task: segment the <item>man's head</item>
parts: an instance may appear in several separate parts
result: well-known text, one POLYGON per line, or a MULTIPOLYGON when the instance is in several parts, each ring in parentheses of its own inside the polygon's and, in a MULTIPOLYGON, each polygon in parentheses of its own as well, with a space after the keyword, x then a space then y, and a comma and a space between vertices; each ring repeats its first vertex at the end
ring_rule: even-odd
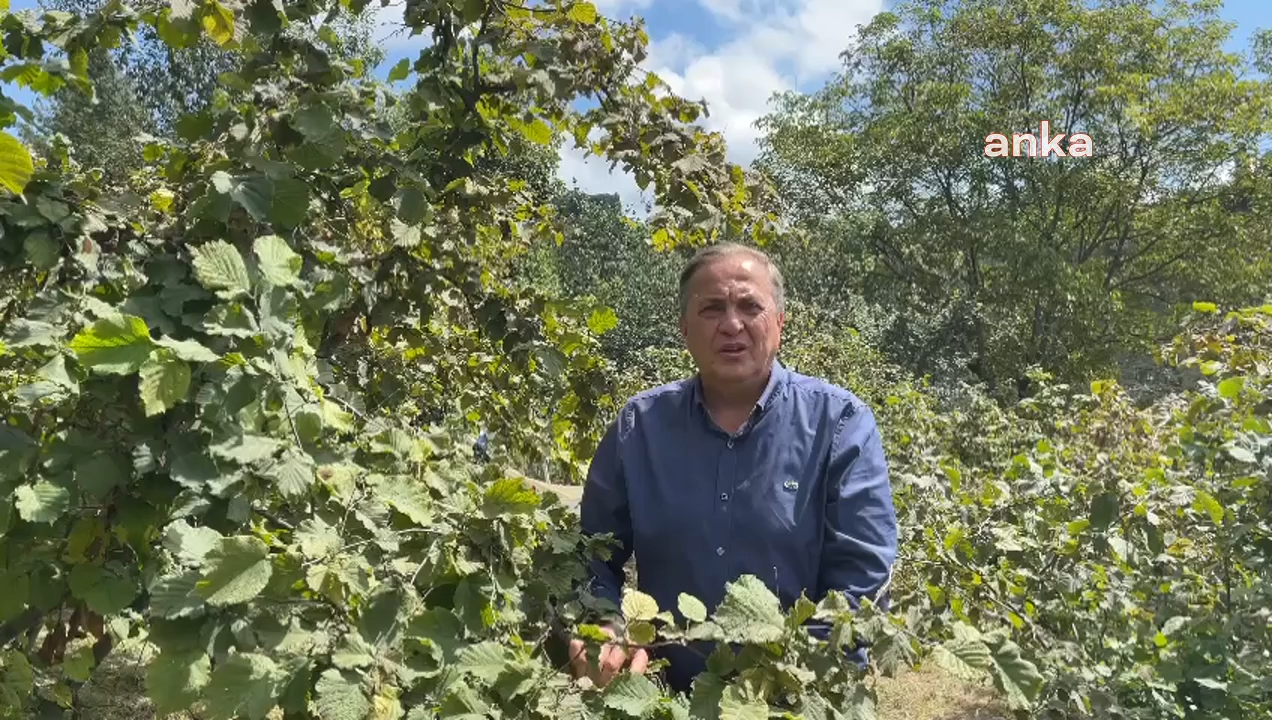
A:
POLYGON ((765 254, 752 248, 734 244, 719 244, 700 250, 681 273, 679 293, 681 331, 687 347, 705 379, 718 384, 744 384, 765 377, 779 348, 784 321, 784 287, 780 271, 765 254))

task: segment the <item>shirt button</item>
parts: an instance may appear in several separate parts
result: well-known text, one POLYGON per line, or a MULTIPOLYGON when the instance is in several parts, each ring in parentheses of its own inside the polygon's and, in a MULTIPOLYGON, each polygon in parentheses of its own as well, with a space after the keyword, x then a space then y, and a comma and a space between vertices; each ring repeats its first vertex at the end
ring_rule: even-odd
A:
POLYGON ((719 555, 721 556, 725 553, 725 549, 722 547, 718 547, 716 551, 718 556, 719 555))
POLYGON ((734 445, 734 442, 731 438, 727 443, 727 447, 731 449, 732 449, 734 445))
POLYGON ((724 502, 728 502, 728 494, 723 492, 720 496, 720 500, 724 502))

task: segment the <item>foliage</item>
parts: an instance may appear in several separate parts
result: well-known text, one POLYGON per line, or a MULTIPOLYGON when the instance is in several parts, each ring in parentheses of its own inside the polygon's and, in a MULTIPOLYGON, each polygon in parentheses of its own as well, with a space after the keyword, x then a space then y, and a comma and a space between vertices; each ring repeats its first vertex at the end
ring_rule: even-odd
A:
POLYGON ((1046 689, 1032 717, 1189 718, 1255 718, 1272 711, 1268 691, 1268 530, 1267 448, 1272 441, 1266 398, 1272 335, 1272 305, 1218 317, 1207 310, 1161 354, 1164 360, 1197 374, 1196 388, 1139 409, 1113 382, 1097 381, 1081 395, 1038 375, 1042 393, 1008 412, 986 401, 965 412, 935 414, 922 397, 896 395, 883 413, 905 524, 896 602, 924 616, 948 614, 970 624, 1012 623, 1013 637, 1042 671, 1046 689))
MULTIPOLYGON (((144 24, 135 28, 131 38, 110 49, 100 47, 86 53, 87 75, 92 83, 88 93, 58 93, 37 104, 30 125, 23 128, 26 139, 37 151, 46 155, 54 144, 67 143, 74 149, 75 158, 83 167, 100 169, 111 181, 123 181, 144 165, 142 137, 176 138, 180 117, 206 109, 243 58, 237 49, 201 36, 174 45, 164 41, 159 28, 144 24)), ((379 64, 384 54, 375 44, 369 14, 354 16, 343 8, 316 27, 305 23, 292 23, 286 32, 321 43, 322 48, 368 70, 379 64)), ((102 10, 109 4, 103 0, 43 0, 43 10, 83 15, 102 10)), ((169 21, 189 21, 194 4, 175 4, 169 21)))
MULTIPOLYGON (((125 185, 79 169, 63 144, 31 173, 7 173, 17 192, 0 198, 4 295, 0 454, 0 572, 7 587, 0 610, 0 712, 15 718, 73 713, 77 691, 120 640, 145 640, 160 650, 147 669, 147 692, 159 710, 193 709, 204 718, 262 718, 274 711, 324 720, 445 717, 764 716, 783 703, 828 716, 870 713, 870 689, 835 646, 850 635, 872 640, 893 665, 939 641, 905 635, 898 619, 824 602, 819 616, 836 626, 832 645, 816 642, 800 629, 812 603, 785 611, 751 578, 741 578, 710 621, 694 607, 695 627, 658 627, 668 642, 694 632, 751 647, 703 680, 692 698, 667 698, 653 680, 629 675, 603 690, 570 683, 548 645, 602 608, 579 590, 584 557, 599 544, 579 538, 575 516, 495 463, 478 469, 465 446, 474 423, 492 427, 526 458, 538 453, 577 474, 613 405, 595 335, 595 307, 567 304, 513 284, 514 262, 532 245, 561 235, 552 210, 520 179, 479 160, 571 135, 653 183, 662 207, 649 224, 661 243, 695 243, 746 233, 764 239, 769 220, 746 203, 764 188, 723 160, 721 141, 690 125, 698 110, 633 74, 646 40, 642 27, 601 20, 588 2, 532 11, 507 3, 413 2, 406 22, 433 30, 433 42, 405 72, 416 85, 399 99, 314 41, 282 32, 334 8, 318 2, 261 2, 240 8, 208 0, 184 14, 112 3, 99 13, 6 16, 8 63, 39 92, 81 91, 91 83, 86 63, 54 61, 53 48, 74 59, 113 45, 139 25, 155 28, 165 43, 182 47, 205 35, 244 59, 209 106, 180 118, 176 134, 141 149, 147 166, 125 185), (396 134, 387 118, 399 103, 416 119, 396 134), (580 111, 574 101, 589 94, 605 101, 580 111)), ((1035 686, 1035 672, 1013 644, 966 629, 946 651, 980 667, 997 657, 1007 682, 1035 686)), ((626 631, 650 642, 647 610, 638 603, 626 631)))
POLYGON ((1262 302, 1271 262, 1267 221, 1250 207, 1268 198, 1268 157, 1258 155, 1272 132, 1272 81, 1249 74, 1245 59, 1222 49, 1229 29, 1215 18, 1216 3, 1082 2, 1078 0, 916 0, 875 16, 853 39, 841 74, 811 96, 788 92, 763 121, 761 165, 781 189, 782 208, 812 236, 810 255, 797 262, 817 269, 827 303, 846 289, 891 312, 882 316, 891 326, 883 341, 892 356, 919 373, 938 371, 951 358, 998 397, 1012 398, 1032 392, 1028 369, 1040 365, 1068 382, 1107 371, 1127 353, 1145 351, 1175 328, 1177 308, 1199 298, 1230 305, 1262 302), (1051 135, 1087 132, 1094 140, 1093 158, 985 157, 985 137, 991 133, 1040 133, 1040 122, 1049 121, 1051 135))

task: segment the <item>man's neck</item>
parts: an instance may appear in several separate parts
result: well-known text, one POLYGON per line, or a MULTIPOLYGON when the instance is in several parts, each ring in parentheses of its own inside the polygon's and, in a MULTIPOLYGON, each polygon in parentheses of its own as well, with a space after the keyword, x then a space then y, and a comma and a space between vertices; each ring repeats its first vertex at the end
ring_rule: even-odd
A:
POLYGON ((727 383, 711 382, 706 376, 701 377, 706 407, 714 414, 749 414, 761 397, 769 381, 772 370, 770 369, 757 379, 741 383, 727 383))

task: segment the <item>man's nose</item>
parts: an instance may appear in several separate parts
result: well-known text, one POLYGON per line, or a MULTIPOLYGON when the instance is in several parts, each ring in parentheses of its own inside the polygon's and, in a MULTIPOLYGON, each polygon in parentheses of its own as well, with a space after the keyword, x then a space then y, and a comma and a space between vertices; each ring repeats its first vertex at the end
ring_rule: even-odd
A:
POLYGON ((720 329, 724 332, 732 334, 740 332, 745 327, 740 314, 734 307, 727 307, 721 321, 720 329))

